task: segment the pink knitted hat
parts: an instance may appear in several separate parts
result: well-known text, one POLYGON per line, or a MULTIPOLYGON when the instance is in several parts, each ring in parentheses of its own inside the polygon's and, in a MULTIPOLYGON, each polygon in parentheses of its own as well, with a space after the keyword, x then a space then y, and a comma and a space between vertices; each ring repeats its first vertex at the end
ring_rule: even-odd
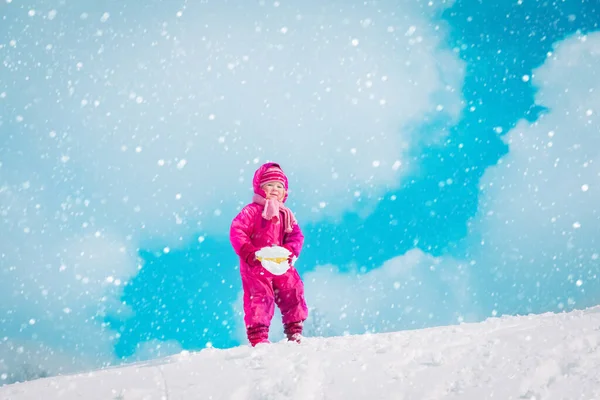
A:
POLYGON ((264 184, 270 181, 275 181, 282 182, 284 187, 286 191, 283 201, 285 202, 288 196, 288 181, 287 177, 278 163, 269 162, 262 165, 255 171, 253 179, 253 188, 255 193, 264 197, 265 195, 264 191, 261 188, 264 184))
POLYGON ((287 179, 285 175, 281 169, 277 167, 271 167, 262 174, 260 178, 259 185, 261 188, 265 184, 269 182, 280 182, 285 188, 285 183, 287 179))

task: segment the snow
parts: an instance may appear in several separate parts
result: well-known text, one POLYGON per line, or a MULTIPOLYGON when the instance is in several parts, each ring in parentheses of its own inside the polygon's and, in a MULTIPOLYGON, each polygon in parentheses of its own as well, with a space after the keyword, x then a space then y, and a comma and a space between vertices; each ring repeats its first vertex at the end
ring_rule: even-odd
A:
POLYGON ((600 307, 566 313, 492 318, 483 322, 393 333, 324 338, 305 338, 301 344, 282 342, 255 347, 243 346, 225 350, 210 348, 194 353, 185 352, 166 358, 76 375, 48 378, 0 387, 0 400, 50 399, 120 399, 124 400, 195 399, 396 399, 594 399, 600 397, 600 307))
POLYGON ((256 252, 256 256, 260 261, 263 267, 268 271, 275 275, 283 275, 290 267, 288 262, 288 258, 292 253, 288 250, 280 246, 273 246, 271 247, 265 247, 256 252))

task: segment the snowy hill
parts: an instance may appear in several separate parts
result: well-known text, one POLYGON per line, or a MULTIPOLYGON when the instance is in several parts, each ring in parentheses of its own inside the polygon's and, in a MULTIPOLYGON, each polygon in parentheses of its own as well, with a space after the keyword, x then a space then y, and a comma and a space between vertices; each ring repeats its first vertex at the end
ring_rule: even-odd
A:
POLYGON ((77 375, 48 378, 0 387, 1 400, 48 399, 156 400, 199 399, 316 399, 543 399, 600 399, 600 306, 586 310, 567 313, 489 319, 482 323, 393 333, 331 338, 308 338, 300 345, 283 342, 251 348, 247 346, 224 350, 207 349, 197 353, 185 353, 159 360, 77 375))

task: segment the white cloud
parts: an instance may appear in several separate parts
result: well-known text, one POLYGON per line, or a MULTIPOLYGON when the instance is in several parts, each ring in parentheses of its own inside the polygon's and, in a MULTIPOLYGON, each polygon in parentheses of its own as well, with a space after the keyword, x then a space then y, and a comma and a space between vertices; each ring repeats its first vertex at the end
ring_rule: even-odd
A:
POLYGON ((0 254, 2 262, 0 272, 0 319, 3 335, 19 345, 9 345, 1 355, 9 374, 21 369, 20 363, 30 364, 50 373, 73 371, 82 366, 98 366, 115 361, 113 349, 114 333, 105 327, 102 320, 106 312, 127 314, 128 310, 118 300, 126 281, 137 272, 136 255, 125 238, 109 232, 90 232, 85 229, 78 230, 68 222, 72 210, 61 213, 47 208, 40 193, 32 187, 28 189, 30 197, 12 191, 6 186, 0 189, 0 210, 5 228, 0 233, 0 254))
MULTIPOLYGON (((473 252, 493 271, 500 282, 519 282, 520 301, 528 297, 537 297, 537 303, 571 308, 580 298, 583 304, 600 300, 594 292, 598 290, 600 221, 600 77, 597 67, 600 63, 600 32, 587 36, 575 36, 558 43, 544 64, 534 71, 532 82, 537 87, 536 102, 550 110, 534 123, 521 122, 505 136, 510 151, 497 166, 488 169, 481 182, 480 210, 472 225, 472 239, 482 240, 484 244, 473 252)), ((512 299, 497 299, 502 303, 512 299)))
POLYGON ((9 339, 5 337, 0 339, 0 385, 26 381, 47 376, 72 373, 78 371, 97 368, 103 365, 91 352, 84 352, 76 353, 72 350, 53 346, 48 346, 36 339, 9 339))
POLYGON ((414 248, 405 254, 386 261, 382 266, 366 273, 355 271, 341 274, 337 268, 329 266, 318 267, 315 271, 304 274, 307 296, 313 309, 312 319, 306 328, 321 333, 332 334, 394 331, 454 323, 478 318, 476 309, 463 307, 470 304, 470 277, 468 265, 458 260, 434 257, 414 248))
POLYGON ((468 260, 456 260, 446 257, 435 258, 418 250, 412 250, 365 274, 341 273, 334 267, 322 267, 305 275, 308 299, 315 309, 308 329, 317 330, 318 334, 362 333, 376 326, 395 330, 456 322, 458 317, 478 321, 491 312, 505 313, 557 310, 591 305, 599 302, 600 251, 598 245, 600 234, 600 135, 600 81, 597 70, 600 60, 600 33, 570 38, 558 44, 544 65, 534 71, 532 82, 537 88, 536 103, 549 108, 548 112, 535 123, 521 122, 505 136, 511 150, 496 166, 488 169, 482 180, 479 212, 470 224, 468 260), (430 271, 429 265, 436 265, 436 271, 430 271))
MULTIPOLYGON (((73 227, 61 226, 60 215, 55 215, 45 210, 35 210, 36 207, 20 197, 19 205, 7 201, 10 194, 6 191, 0 191, 0 209, 6 221, 14 224, 2 233, 3 278, 0 282, 0 290, 4 293, 9 293, 19 305, 29 304, 54 310, 77 310, 82 307, 105 302, 104 296, 109 292, 119 292, 128 278, 137 272, 136 254, 125 239, 107 232, 86 232, 82 230, 75 234, 73 227)), ((0 307, 8 307, 7 302, 0 302, 0 307)), ((43 313, 34 317, 44 317, 43 313)), ((95 309, 102 308, 98 304, 95 309)))
MULTIPOLYGON (((400 182, 411 167, 406 151, 417 149, 410 131, 427 119, 455 120, 460 112, 463 65, 455 53, 444 47, 445 26, 432 24, 429 18, 446 2, 435 2, 424 10, 413 4, 345 2, 324 3, 309 1, 300 5, 239 2, 239 13, 232 13, 230 6, 213 9, 190 7, 178 18, 175 7, 161 25, 124 25, 120 35, 102 34, 72 55, 55 46, 52 58, 39 56, 43 67, 62 59, 64 66, 57 65, 45 89, 30 88, 40 105, 35 109, 49 121, 36 129, 36 143, 24 142, 34 154, 43 155, 48 170, 40 175, 45 182, 60 182, 70 195, 75 191, 92 204, 97 223, 116 224, 142 238, 168 238, 177 243, 180 236, 201 229, 225 233, 227 224, 221 215, 250 199, 249 183, 257 163, 273 159, 281 162, 292 179, 293 200, 304 220, 335 215, 352 208, 359 190, 364 205, 400 182)), ((117 12, 111 12, 111 28, 100 23, 99 29, 119 30, 117 12)), ((54 24, 48 34, 58 34, 63 25, 54 24)), ((35 124, 25 111, 22 124, 35 124)), ((38 168, 36 164, 22 167, 27 173, 38 168)), ((66 9, 59 12, 56 19, 69 17, 66 9)), ((84 30, 97 29, 87 21, 84 30)))

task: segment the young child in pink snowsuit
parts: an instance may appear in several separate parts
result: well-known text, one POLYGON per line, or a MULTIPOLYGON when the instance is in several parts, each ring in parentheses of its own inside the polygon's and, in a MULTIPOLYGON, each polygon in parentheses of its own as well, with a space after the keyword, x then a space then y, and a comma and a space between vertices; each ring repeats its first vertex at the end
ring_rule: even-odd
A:
POLYGON ((290 261, 293 256, 298 257, 302 249, 304 237, 291 211, 284 204, 288 195, 288 179, 279 165, 275 163, 266 163, 256 170, 253 181, 254 194, 252 203, 245 206, 232 222, 230 230, 230 241, 240 260, 240 269, 243 291, 244 320, 248 338, 252 346, 261 343, 269 343, 268 336, 269 328, 274 312, 274 304, 278 306, 281 311, 285 334, 290 341, 300 341, 303 325, 308 315, 308 309, 305 300, 303 283, 296 269, 292 266, 282 275, 275 275, 265 269, 255 255, 258 250, 275 245, 283 247, 291 252, 290 261))

